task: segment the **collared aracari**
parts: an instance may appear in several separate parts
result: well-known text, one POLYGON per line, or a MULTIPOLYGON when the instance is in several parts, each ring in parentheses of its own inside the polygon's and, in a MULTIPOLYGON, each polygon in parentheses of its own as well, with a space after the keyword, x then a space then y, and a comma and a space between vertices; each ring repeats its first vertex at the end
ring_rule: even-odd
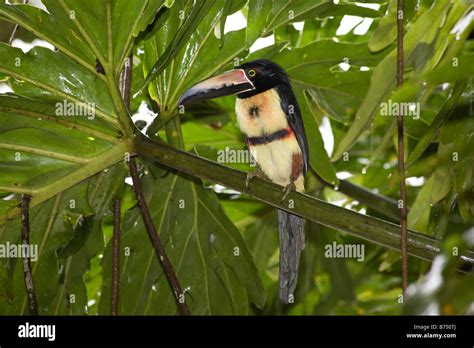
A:
MULTIPOLYGON (((205 80, 190 88, 181 95, 178 105, 184 105, 191 102, 235 94, 237 98, 235 108, 239 127, 245 136, 247 145, 258 166, 259 172, 269 180, 285 187, 283 198, 293 189, 304 192, 304 179, 308 166, 308 148, 301 113, 287 74, 280 66, 269 60, 260 59, 245 63, 231 71, 205 80)), ((279 298, 284 303, 290 303, 294 299, 300 255, 304 247, 304 220, 300 217, 278 209, 280 251, 279 298)), ((252 177, 256 173, 249 173, 247 177, 247 187, 252 177)))

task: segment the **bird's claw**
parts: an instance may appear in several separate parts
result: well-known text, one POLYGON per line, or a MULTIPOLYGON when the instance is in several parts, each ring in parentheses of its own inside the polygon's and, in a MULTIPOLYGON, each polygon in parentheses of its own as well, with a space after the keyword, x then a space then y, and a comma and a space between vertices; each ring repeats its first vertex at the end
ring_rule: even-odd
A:
POLYGON ((250 183, 253 178, 261 176, 260 172, 256 170, 254 171, 248 172, 246 178, 245 184, 246 190, 248 190, 250 185, 250 183))
POLYGON ((281 202, 283 202, 287 197, 290 193, 292 191, 296 188, 296 187, 293 181, 291 183, 286 186, 285 187, 282 192, 281 202))

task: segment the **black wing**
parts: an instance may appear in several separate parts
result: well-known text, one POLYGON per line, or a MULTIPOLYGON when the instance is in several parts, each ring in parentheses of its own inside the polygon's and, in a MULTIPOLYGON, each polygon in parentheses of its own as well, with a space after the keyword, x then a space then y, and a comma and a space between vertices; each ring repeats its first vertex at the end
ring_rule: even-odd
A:
POLYGON ((306 174, 308 167, 308 148, 307 141, 300 109, 296 98, 290 86, 285 84, 279 84, 277 87, 277 91, 280 98, 280 102, 282 110, 284 111, 289 124, 295 135, 303 155, 304 165, 304 173, 306 174))

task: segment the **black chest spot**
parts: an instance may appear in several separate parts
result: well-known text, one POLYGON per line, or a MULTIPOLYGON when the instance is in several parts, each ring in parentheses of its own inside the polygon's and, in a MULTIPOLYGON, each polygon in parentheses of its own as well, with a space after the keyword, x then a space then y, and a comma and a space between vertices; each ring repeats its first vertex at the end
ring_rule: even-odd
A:
POLYGON ((252 117, 259 117, 259 110, 258 106, 254 106, 256 105, 249 107, 249 115, 252 117))

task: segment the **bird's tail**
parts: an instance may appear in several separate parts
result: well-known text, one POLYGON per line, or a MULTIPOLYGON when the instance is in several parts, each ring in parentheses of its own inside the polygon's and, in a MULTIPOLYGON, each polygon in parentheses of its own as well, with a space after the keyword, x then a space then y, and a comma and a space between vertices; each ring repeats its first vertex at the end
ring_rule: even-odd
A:
POLYGON ((279 296, 282 303, 292 303, 294 300, 294 292, 296 287, 297 281, 299 263, 301 251, 304 249, 305 242, 304 229, 304 219, 300 217, 278 209, 279 240, 280 242, 280 261, 279 284, 279 296))

